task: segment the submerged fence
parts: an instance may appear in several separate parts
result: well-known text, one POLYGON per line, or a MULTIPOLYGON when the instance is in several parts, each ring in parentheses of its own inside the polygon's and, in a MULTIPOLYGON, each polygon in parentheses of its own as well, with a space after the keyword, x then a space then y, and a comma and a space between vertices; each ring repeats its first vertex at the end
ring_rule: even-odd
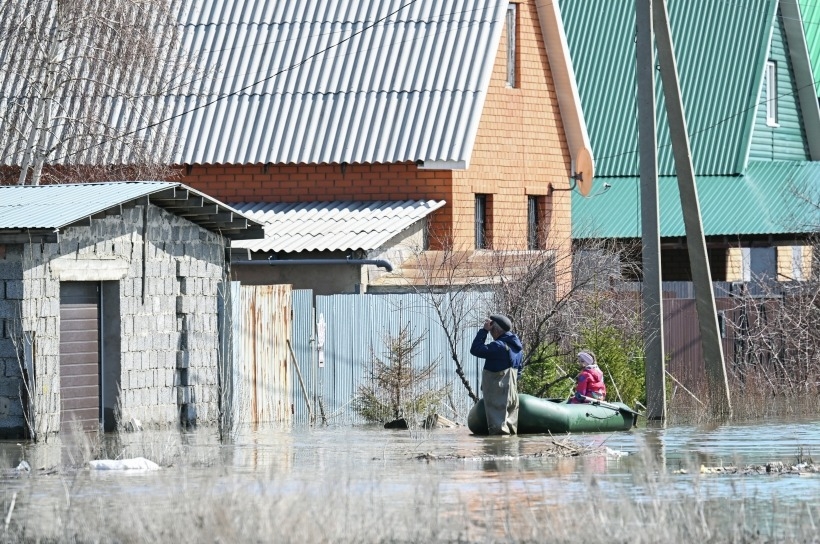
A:
MULTIPOLYGON (((233 343, 223 380, 224 398, 234 424, 279 423, 305 424, 311 422, 345 425, 365 422, 354 410, 354 401, 360 388, 369 382, 375 359, 388 360, 388 341, 406 327, 412 339, 421 339, 412 361, 415 369, 436 361, 437 367, 431 378, 418 385, 428 390, 447 390, 438 410, 441 415, 463 422, 473 402, 457 373, 451 354, 452 343, 471 389, 478 394, 482 362, 469 354, 470 341, 490 309, 488 295, 480 293, 458 294, 458 300, 440 299, 444 315, 449 315, 448 304, 459 304, 458 312, 469 311, 460 326, 445 331, 429 297, 416 294, 386 294, 314 296, 311 290, 292 290, 287 286, 247 286, 231 283, 231 312, 233 343)), ((686 387, 692 387, 705 379, 698 321, 691 282, 664 282, 664 336, 668 371, 686 387)), ((768 308, 780 303, 770 297, 751 295, 748 286, 715 282, 714 289, 725 358, 729 368, 747 363, 750 356, 743 324, 764 317, 768 308)), ((622 284, 615 290, 639 303, 640 284, 622 284)))
MULTIPOLYGON (((374 357, 385 361, 390 357, 388 341, 406 327, 411 338, 420 340, 412 362, 414 368, 421 368, 434 361, 437 365, 434 374, 418 386, 447 392, 437 410, 446 417, 463 421, 473 403, 456 372, 451 347, 452 342, 473 392, 479 392, 482 362, 469 354, 470 343, 490 309, 487 297, 479 293, 460 294, 457 304, 468 311, 460 326, 451 326, 446 333, 428 297, 416 294, 314 296, 311 290, 290 290, 288 286, 247 286, 232 282, 231 291, 233 300, 231 329, 234 338, 230 361, 225 365, 230 375, 225 381, 232 391, 225 403, 230 406, 232 424, 285 423, 305 424, 312 421, 344 425, 365 422, 354 410, 354 400, 360 387, 366 384, 373 369, 374 357)), ((448 300, 439 298, 444 313, 449 313, 448 300)))

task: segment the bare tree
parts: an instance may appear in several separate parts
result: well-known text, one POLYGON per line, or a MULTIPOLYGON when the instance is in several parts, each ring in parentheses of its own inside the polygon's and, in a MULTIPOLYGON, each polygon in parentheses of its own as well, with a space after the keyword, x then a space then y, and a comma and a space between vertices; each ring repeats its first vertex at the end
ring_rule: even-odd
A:
MULTIPOLYGON (((789 397, 809 395, 815 397, 820 388, 820 279, 814 274, 804 281, 779 282, 755 281, 742 291, 733 293, 734 307, 727 310, 727 324, 733 341, 730 353, 730 372, 743 388, 762 388, 771 394, 789 397)), ((815 256, 812 268, 816 269, 820 263, 815 256)), ((815 243, 813 254, 817 255, 817 247, 815 243)))
POLYGON ((167 116, 165 96, 196 75, 182 50, 177 17, 183 0, 0 0, 0 164, 4 165, 5 183, 15 174, 19 184, 117 179, 154 179, 168 177, 173 140, 161 120, 167 116))
MULTIPOLYGON (((591 313, 604 311, 613 313, 607 323, 635 323, 636 305, 615 296, 604 297, 606 304, 586 305, 590 297, 601 294, 592 287, 602 285, 608 289, 613 281, 621 281, 622 267, 620 253, 626 251, 613 245, 599 244, 587 249, 605 257, 600 259, 587 259, 583 266, 583 274, 573 270, 578 255, 556 249, 528 250, 497 248, 493 250, 458 249, 448 240, 437 240, 438 251, 420 251, 415 255, 412 273, 403 265, 404 272, 410 276, 409 285, 417 293, 423 295, 434 312, 447 338, 456 373, 472 399, 477 402, 475 390, 464 372, 465 367, 460 348, 465 334, 472 335, 488 312, 493 310, 505 313, 512 318, 516 332, 523 340, 525 347, 524 366, 543 355, 546 346, 551 346, 551 354, 566 358, 576 346, 582 325, 591 319, 591 313)), ((574 368, 568 366, 564 377, 575 375, 574 368)))

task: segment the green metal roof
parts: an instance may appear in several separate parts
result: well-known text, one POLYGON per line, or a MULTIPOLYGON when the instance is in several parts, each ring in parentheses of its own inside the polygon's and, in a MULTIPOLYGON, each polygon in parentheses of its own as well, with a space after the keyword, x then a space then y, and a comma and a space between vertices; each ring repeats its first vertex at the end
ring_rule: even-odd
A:
POLYGON ((799 3, 806 38, 807 46, 813 74, 820 74, 820 4, 815 0, 800 0, 799 3))
MULTIPOLYGON (((820 195, 820 162, 794 161, 752 161, 743 176, 698 176, 696 180, 705 236, 753 236, 795 234, 813 232, 820 228, 820 209, 810 202, 817 202, 820 195)), ((624 177, 606 179, 596 178, 593 189, 587 198, 574 195, 572 206, 574 239, 595 238, 641 238, 639 177, 624 177)), ((659 201, 661 237, 678 237, 685 236, 677 178, 672 176, 659 177, 659 201)))
MULTIPOLYGON (((777 2, 773 0, 698 0, 696 10, 690 0, 667 0, 670 22, 695 171, 701 175, 735 175, 743 170, 755 117, 777 2)), ((568 42, 591 142, 596 156, 596 176, 634 176, 638 174, 635 56, 635 2, 630 0, 559 0, 568 42)), ((674 175, 674 167, 659 73, 656 79, 656 94, 660 175, 674 175)))

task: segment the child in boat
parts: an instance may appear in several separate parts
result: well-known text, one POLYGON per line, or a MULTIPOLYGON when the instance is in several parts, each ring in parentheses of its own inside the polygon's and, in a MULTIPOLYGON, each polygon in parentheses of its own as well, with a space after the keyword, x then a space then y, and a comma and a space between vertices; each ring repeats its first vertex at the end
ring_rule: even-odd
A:
POLYGON ((578 355, 578 364, 582 369, 576 378, 576 384, 574 396, 569 399, 568 403, 586 403, 590 402, 587 398, 598 400, 604 400, 606 395, 606 389, 603 374, 596 362, 594 354, 589 351, 581 351, 578 355))

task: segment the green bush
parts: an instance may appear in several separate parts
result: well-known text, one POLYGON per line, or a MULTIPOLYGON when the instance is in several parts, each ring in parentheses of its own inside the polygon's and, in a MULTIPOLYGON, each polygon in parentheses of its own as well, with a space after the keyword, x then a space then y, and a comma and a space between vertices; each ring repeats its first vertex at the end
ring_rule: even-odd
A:
POLYGON ((572 394, 575 378, 580 371, 575 358, 576 352, 584 349, 595 353, 597 361, 604 375, 607 391, 607 399, 613 401, 622 401, 631 406, 637 401, 646 404, 644 360, 641 338, 620 331, 613 326, 581 330, 580 341, 573 353, 561 353, 555 344, 545 345, 538 349, 529 362, 519 382, 519 392, 541 397, 556 398, 567 398, 572 394))
POLYGON ((519 392, 543 398, 567 398, 571 393, 578 367, 572 363, 565 354, 559 353, 558 348, 555 344, 543 345, 534 353, 526 367, 519 381, 519 392))

